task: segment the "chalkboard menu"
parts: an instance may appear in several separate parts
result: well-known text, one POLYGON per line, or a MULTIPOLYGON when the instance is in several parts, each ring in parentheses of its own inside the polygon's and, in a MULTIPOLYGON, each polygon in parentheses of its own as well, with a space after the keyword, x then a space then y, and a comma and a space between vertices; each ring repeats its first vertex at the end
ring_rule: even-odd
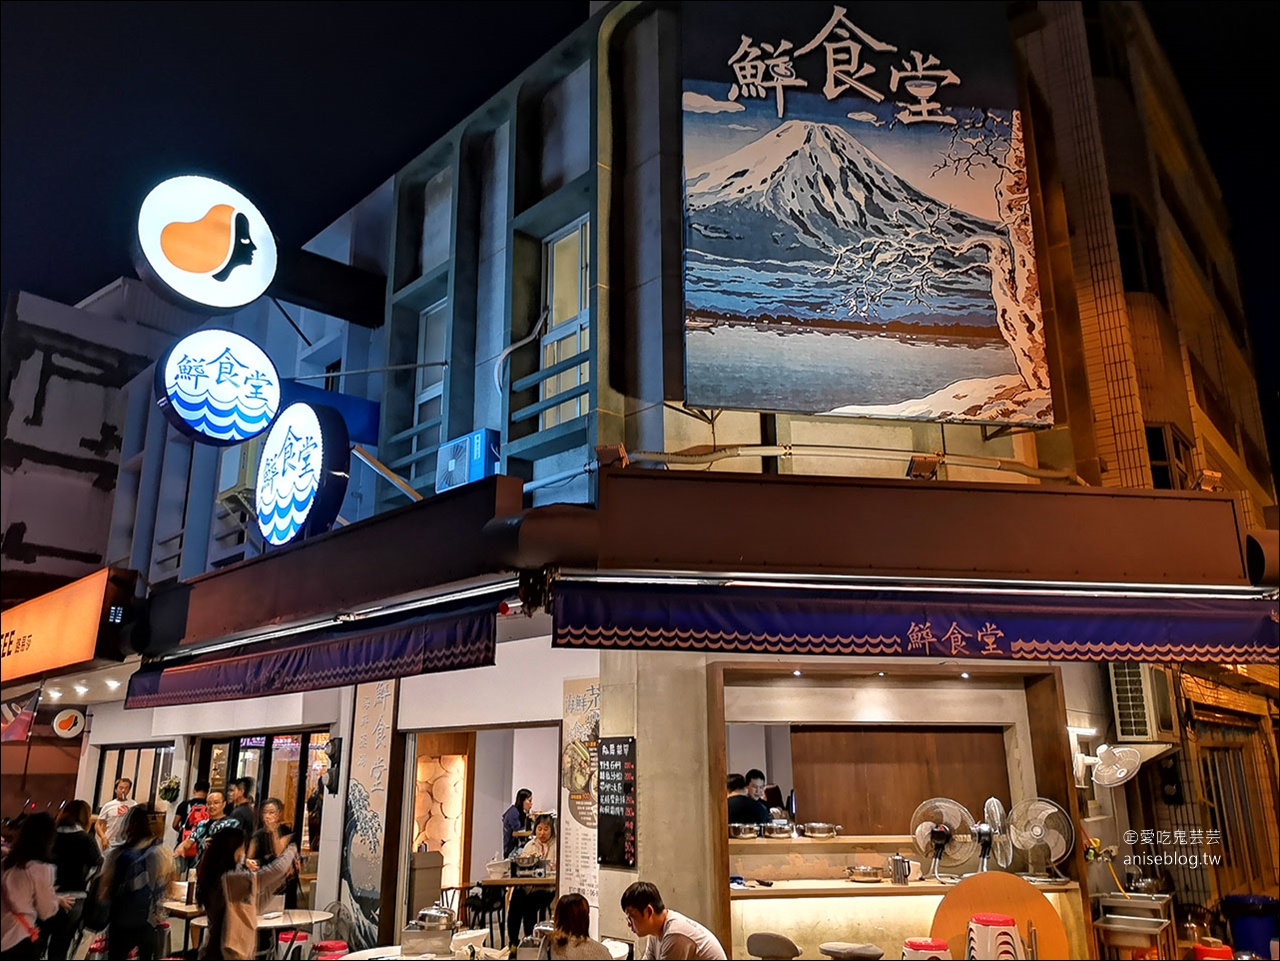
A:
POLYGON ((632 867, 636 865, 635 764, 635 739, 631 737, 601 737, 599 742, 597 849, 597 859, 600 864, 623 867, 632 867))

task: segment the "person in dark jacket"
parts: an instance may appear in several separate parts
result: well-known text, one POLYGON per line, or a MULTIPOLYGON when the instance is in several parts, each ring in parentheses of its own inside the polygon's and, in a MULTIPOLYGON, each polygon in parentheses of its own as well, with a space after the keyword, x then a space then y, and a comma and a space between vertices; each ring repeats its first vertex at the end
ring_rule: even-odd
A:
POLYGON ((42 925, 49 937, 49 958, 70 958, 79 930, 85 906, 90 877, 100 868, 103 858, 97 840, 89 831, 93 811, 85 800, 76 799, 66 804, 57 818, 57 832, 54 843, 55 884, 59 895, 70 895, 75 898, 69 909, 62 909, 42 925))
POLYGON ((523 846, 525 838, 512 838, 515 832, 529 829, 533 799, 532 790, 522 787, 516 794, 515 803, 502 815, 503 845, 501 855, 504 859, 510 856, 515 848, 523 846))
POLYGON ((244 915, 259 913, 271 896, 298 863, 297 849, 291 844, 266 867, 253 872, 244 864, 247 837, 239 828, 233 826, 213 835, 197 870, 197 900, 205 909, 209 926, 197 956, 202 959, 241 959, 254 957, 255 930, 244 923, 244 915), (238 909, 229 912, 228 905, 238 909))
POLYGON ((105 864, 99 883, 101 891, 109 898, 108 956, 111 961, 125 961, 136 947, 138 961, 151 961, 160 954, 158 923, 164 919, 160 904, 173 874, 173 858, 153 835, 147 810, 140 806, 131 809, 125 824, 123 843, 113 849, 105 864))

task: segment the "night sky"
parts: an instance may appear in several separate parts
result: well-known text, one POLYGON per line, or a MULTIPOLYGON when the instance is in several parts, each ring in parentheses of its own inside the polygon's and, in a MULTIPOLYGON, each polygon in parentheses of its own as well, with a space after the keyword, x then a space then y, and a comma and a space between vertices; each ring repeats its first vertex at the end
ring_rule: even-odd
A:
MULTIPOLYGON (((128 252, 135 207, 149 186, 176 171, 200 171, 225 178, 259 203, 283 243, 298 247, 455 125, 588 17, 588 2, 267 3, 4 2, 0 7, 0 175, 2 179, 0 291, 21 289, 72 304, 119 276, 133 274, 128 252)), ((1273 160, 1262 146, 1272 135, 1267 117, 1249 104, 1274 87, 1272 60, 1278 18, 1252 2, 1163 2, 1144 5, 1198 123, 1201 141, 1222 187, 1253 335, 1274 464, 1278 451, 1277 312, 1267 284, 1278 258, 1273 160)))

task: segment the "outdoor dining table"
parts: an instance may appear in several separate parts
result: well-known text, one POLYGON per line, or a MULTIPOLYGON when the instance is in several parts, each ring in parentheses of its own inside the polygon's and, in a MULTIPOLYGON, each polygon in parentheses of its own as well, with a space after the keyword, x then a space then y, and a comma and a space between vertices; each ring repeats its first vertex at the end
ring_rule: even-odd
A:
MULTIPOLYGON (((272 931, 288 930, 297 931, 332 919, 334 915, 330 911, 299 909, 293 909, 280 912, 271 912, 271 916, 258 916, 256 929, 272 931)), ((191 921, 192 927, 207 928, 208 918, 202 915, 191 921)), ((282 956, 288 959, 299 942, 294 938, 282 956)))
POLYGON ((183 919, 183 954, 189 950, 190 942, 190 933, 193 920, 204 915, 204 909, 198 904, 188 904, 184 901, 176 900, 165 900, 161 902, 161 906, 170 917, 183 919))

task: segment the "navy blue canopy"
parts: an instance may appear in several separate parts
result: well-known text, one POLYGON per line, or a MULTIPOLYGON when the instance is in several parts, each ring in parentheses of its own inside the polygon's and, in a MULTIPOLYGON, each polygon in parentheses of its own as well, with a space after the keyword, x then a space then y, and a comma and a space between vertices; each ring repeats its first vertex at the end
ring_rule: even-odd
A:
POLYGON ((780 655, 858 655, 1000 660, 1275 663, 1280 649, 1276 600, 1253 597, 1030 593, 986 593, 980 588, 962 591, 800 589, 787 587, 630 584, 560 580, 554 586, 554 645, 567 647, 708 651, 780 655))

